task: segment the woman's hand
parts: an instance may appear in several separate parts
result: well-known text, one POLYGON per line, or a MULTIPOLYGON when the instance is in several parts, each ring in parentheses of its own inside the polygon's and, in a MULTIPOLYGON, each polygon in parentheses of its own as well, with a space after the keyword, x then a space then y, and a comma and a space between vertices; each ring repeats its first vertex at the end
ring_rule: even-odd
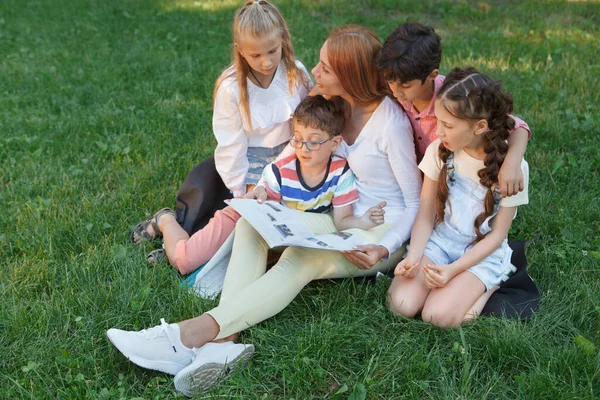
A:
POLYGON ((344 256, 359 269, 367 270, 372 268, 375 264, 383 258, 389 255, 388 249, 383 246, 374 244, 367 245, 360 245, 355 247, 355 250, 351 251, 343 252, 344 256))
POLYGON ((385 221, 384 216, 385 212, 384 207, 388 204, 384 201, 375 206, 370 208, 359 218, 362 229, 367 230, 371 229, 384 223, 385 221))
POLYGON ((424 273, 426 286, 431 289, 439 288, 443 288, 456 274, 455 269, 450 265, 436 265, 428 264, 422 267, 424 273))
POLYGON ((396 267, 394 271, 394 276, 403 276, 404 278, 411 279, 415 277, 418 271, 418 267, 420 263, 420 258, 414 257, 408 253, 408 256, 399 263, 396 267))
POLYGON ((257 200, 258 203, 263 203, 266 199, 267 201, 267 193, 264 187, 260 186, 256 186, 253 190, 246 193, 245 195, 241 196, 241 198, 248 199, 253 199, 257 200))

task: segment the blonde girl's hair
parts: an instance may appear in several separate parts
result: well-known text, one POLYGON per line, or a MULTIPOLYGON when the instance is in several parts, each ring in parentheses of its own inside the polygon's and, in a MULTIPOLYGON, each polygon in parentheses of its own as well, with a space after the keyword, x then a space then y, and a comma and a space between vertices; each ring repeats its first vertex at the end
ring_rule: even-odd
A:
MULTIPOLYGON (((308 90, 310 83, 296 65, 290 34, 286 22, 278 9, 267 0, 249 1, 235 12, 233 24, 233 37, 234 43, 239 43, 242 38, 250 36, 261 38, 276 31, 280 34, 282 50, 282 59, 286 67, 289 91, 293 94, 299 80, 308 90)), ((234 71, 226 73, 231 65, 222 72, 215 85, 213 96, 213 105, 219 87, 225 79, 235 75, 240 90, 242 114, 252 131, 252 127, 247 84, 247 78, 250 68, 247 62, 234 47, 232 59, 234 71)))
MULTIPOLYGON (((484 119, 488 122, 488 131, 483 132, 485 157, 484 163, 485 167, 478 171, 480 183, 488 189, 484 201, 484 211, 474 220, 474 226, 477 238, 470 244, 474 244, 486 237, 480 232, 480 227, 487 217, 491 216, 498 200, 494 193, 494 188, 498 182, 498 173, 508 151, 507 141, 510 130, 514 129, 514 119, 509 115, 512 111, 513 105, 512 95, 502 91, 502 81, 496 81, 485 75, 478 72, 475 68, 470 67, 463 69, 456 68, 447 76, 437 95, 437 99, 448 112, 459 119, 479 120, 484 119)), ((446 163, 451 152, 440 143, 438 153, 443 165, 438 181, 436 209, 436 226, 444 220, 446 202, 448 197, 448 186, 447 181, 448 173, 446 163)))
POLYGON ((380 39, 369 29, 358 25, 346 25, 333 29, 327 40, 327 56, 331 67, 346 92, 359 103, 367 103, 377 100, 381 100, 388 92, 387 85, 383 77, 378 72, 375 61, 376 57, 382 46, 380 39))

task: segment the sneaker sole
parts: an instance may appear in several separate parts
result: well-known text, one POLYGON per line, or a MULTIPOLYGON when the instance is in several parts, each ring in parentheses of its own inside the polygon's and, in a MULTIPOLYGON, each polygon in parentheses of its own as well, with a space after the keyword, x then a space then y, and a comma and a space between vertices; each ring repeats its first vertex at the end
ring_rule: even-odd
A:
POLYGON ((187 397, 191 397, 197 394, 205 393, 209 390, 216 384, 224 381, 230 377, 231 373, 244 366, 253 355, 255 349, 253 345, 248 345, 240 354, 228 363, 207 363, 202 365, 195 369, 188 371, 184 371, 176 376, 174 380, 175 388, 187 397))
POLYGON ((146 359, 133 355, 129 354, 129 352, 121 348, 117 342, 113 341, 110 334, 107 331, 107 335, 110 341, 115 347, 120 352, 129 360, 140 367, 166 373, 172 375, 178 375, 176 374, 188 365, 177 364, 179 363, 161 361, 151 360, 146 359))

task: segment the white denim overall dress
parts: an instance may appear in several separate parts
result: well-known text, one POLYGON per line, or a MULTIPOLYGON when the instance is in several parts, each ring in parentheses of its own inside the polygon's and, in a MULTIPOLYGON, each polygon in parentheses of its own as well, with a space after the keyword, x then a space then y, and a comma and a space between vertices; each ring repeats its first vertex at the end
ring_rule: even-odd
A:
MULTIPOLYGON (((449 192, 446 204, 444 221, 434 229, 426 246, 424 255, 428 257, 436 264, 449 264, 457 260, 473 247, 470 243, 477 238, 474 226, 475 218, 484 211, 484 199, 488 189, 482 185, 457 172, 454 168, 454 155, 450 154, 446 162, 449 192)), ((506 279, 515 269, 510 262, 512 253, 506 238, 501 246, 478 264, 469 268, 468 271, 472 273, 483 282, 487 291, 506 279)), ((480 229, 481 233, 485 234, 491 231, 490 223, 492 219, 498 212, 499 206, 497 201, 493 214, 482 223, 480 229)))

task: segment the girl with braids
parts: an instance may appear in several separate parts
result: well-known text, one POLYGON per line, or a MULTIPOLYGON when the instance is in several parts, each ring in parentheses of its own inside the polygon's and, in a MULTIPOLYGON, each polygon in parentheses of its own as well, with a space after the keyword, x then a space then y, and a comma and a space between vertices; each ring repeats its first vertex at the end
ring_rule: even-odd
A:
MULTIPOLYGON (((313 84, 304 65, 295 59, 289 32, 285 21, 277 8, 265 0, 250 0, 236 12, 233 24, 233 64, 223 71, 216 83, 213 97, 214 101, 213 129, 217 144, 214 157, 216 169, 222 180, 235 198, 252 191, 261 177, 264 167, 275 159, 286 147, 292 134, 290 117, 300 102, 308 93, 313 84)), ((183 275, 190 273, 210 259, 225 241, 234 227, 239 216, 229 208, 217 211, 214 217, 206 226, 191 237, 178 222, 174 211, 165 207, 145 221, 138 223, 131 233, 131 239, 134 245, 161 235, 164 243, 163 249, 155 250, 148 255, 148 263, 154 263, 166 255, 170 263, 183 275)))
POLYGON ((507 243, 507 236, 518 205, 528 204, 528 164, 523 160, 521 166, 524 178, 524 191, 502 199, 497 190, 499 172, 508 150, 507 138, 510 130, 514 128, 514 121, 510 116, 513 104, 511 96, 501 90, 501 84, 471 68, 453 70, 447 77, 436 97, 435 106, 438 139, 430 144, 419 167, 425 175, 418 214, 412 230, 410 247, 406 257, 395 268, 395 278, 389 290, 390 307, 394 313, 413 318, 420 311, 423 320, 442 327, 458 326, 464 321, 477 316, 499 283, 507 278, 513 268, 510 262, 512 252, 507 243))

